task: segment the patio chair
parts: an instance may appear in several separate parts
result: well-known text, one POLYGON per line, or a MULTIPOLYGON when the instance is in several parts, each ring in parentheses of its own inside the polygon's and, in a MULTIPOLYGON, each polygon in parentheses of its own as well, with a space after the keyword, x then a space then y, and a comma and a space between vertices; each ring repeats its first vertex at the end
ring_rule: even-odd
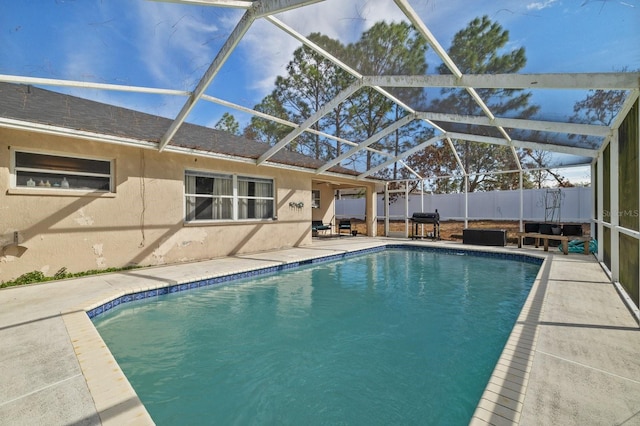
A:
POLYGON ((332 224, 325 224, 320 220, 313 220, 311 230, 312 228, 312 235, 314 236, 318 236, 321 231, 326 235, 326 231, 331 231, 332 226, 330 225, 332 224))
POLYGON ((338 227, 338 233, 341 237, 343 231, 347 231, 347 235, 353 235, 353 231, 352 229, 351 222, 350 221, 340 221, 338 227))

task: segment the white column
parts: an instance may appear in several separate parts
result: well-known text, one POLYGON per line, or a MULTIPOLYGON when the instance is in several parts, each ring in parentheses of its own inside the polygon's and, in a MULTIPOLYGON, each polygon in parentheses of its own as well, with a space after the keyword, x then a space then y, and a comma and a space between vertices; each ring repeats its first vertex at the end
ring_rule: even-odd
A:
POLYGON ((465 214, 464 227, 468 229, 468 189, 469 185, 468 178, 468 174, 465 173, 464 181, 465 193, 465 214))
POLYGON ((385 202, 384 211, 385 217, 384 228, 384 232, 385 236, 388 236, 389 232, 389 190, 388 183, 385 183, 384 202, 385 202))
POLYGON ((598 208, 597 211, 598 247, 597 258, 599 262, 603 262, 604 258, 604 227, 603 223, 604 217, 604 181, 604 167, 603 160, 605 159, 602 151, 597 162, 597 185, 596 192, 598 208))
POLYGON ((520 233, 524 231, 523 223, 524 205, 523 207, 524 202, 523 183, 523 172, 524 171, 520 170, 519 175, 519 187, 520 205, 519 226, 520 233))
POLYGON ((409 211, 409 181, 405 181, 404 183, 405 187, 405 202, 404 213, 405 211, 404 218, 405 223, 404 230, 404 237, 408 239, 409 219, 409 215, 408 217, 409 211))
POLYGON ((591 203, 590 226, 590 235, 593 239, 596 234, 598 224, 597 223, 598 218, 597 214, 598 214, 596 207, 596 200, 598 200, 597 190, 592 183, 596 180, 597 174, 597 168, 595 163, 592 162, 590 172, 591 190, 592 198, 591 203))
POLYGON ((612 281, 616 282, 619 281, 619 197, 618 187, 619 185, 619 147, 618 132, 614 130, 610 143, 610 157, 611 161, 610 170, 610 177, 611 223, 611 267, 612 281))
POLYGON ((377 237, 377 194, 375 186, 368 186, 367 189, 367 197, 366 195, 367 204, 365 208, 365 215, 367 222, 367 234, 371 237, 377 237))

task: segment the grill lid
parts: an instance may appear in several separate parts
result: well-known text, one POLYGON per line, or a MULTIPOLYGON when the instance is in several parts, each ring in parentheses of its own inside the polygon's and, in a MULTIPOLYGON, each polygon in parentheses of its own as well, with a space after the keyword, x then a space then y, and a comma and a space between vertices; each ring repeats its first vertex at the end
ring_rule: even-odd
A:
POLYGON ((411 218, 414 222, 425 223, 438 223, 440 218, 438 211, 433 212, 414 212, 411 218))

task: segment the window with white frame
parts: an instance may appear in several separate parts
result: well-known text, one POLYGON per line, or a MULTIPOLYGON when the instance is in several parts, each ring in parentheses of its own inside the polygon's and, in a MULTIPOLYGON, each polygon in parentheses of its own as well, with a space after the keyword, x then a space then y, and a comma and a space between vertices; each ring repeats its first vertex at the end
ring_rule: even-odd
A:
POLYGON ((320 190, 312 190, 312 200, 311 207, 314 208, 319 208, 320 206, 320 190))
POLYGON ((274 218, 274 207, 275 203, 274 190, 274 181, 270 179, 224 174, 200 172, 196 171, 185 171, 185 217, 187 222, 196 221, 270 219, 274 218))
POLYGON ((55 154, 20 151, 15 150, 14 157, 15 188, 34 188, 46 190, 52 189, 112 192, 112 164, 111 160, 105 160, 66 156, 55 154))

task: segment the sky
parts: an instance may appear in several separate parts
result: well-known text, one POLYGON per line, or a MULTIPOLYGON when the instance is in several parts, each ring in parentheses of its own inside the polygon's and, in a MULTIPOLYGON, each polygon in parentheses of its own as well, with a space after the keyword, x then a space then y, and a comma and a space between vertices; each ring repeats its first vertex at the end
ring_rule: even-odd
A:
MULTIPOLYGON (((4 1, 0 6, 0 74, 73 80, 192 91, 242 15, 243 10, 146 0, 33 0, 29 1, 4 1)), ((522 73, 604 72, 640 70, 640 0, 410 0, 410 4, 444 48, 448 48, 454 35, 476 17, 486 15, 510 32, 508 50, 525 46, 528 62, 522 73)), ((287 62, 300 43, 263 18, 255 22, 219 72, 207 91, 209 95, 252 108, 272 90, 276 76, 285 74, 287 62)), ((321 32, 346 44, 356 41, 364 31, 380 20, 397 22, 404 17, 392 0, 327 0, 321 3, 281 14, 277 18, 301 33, 321 32)), ((186 100, 182 97, 126 94, 96 90, 77 89, 66 92, 171 118, 176 115, 186 100)), ((586 96, 586 91, 533 91, 534 102, 542 106, 539 119, 559 120, 572 114, 573 102, 586 96)), ((241 123, 246 123, 250 116, 201 101, 189 117, 189 121, 213 127, 225 111, 232 112, 241 123)), ((434 73, 440 62, 431 49, 427 54, 428 73, 434 73)))

